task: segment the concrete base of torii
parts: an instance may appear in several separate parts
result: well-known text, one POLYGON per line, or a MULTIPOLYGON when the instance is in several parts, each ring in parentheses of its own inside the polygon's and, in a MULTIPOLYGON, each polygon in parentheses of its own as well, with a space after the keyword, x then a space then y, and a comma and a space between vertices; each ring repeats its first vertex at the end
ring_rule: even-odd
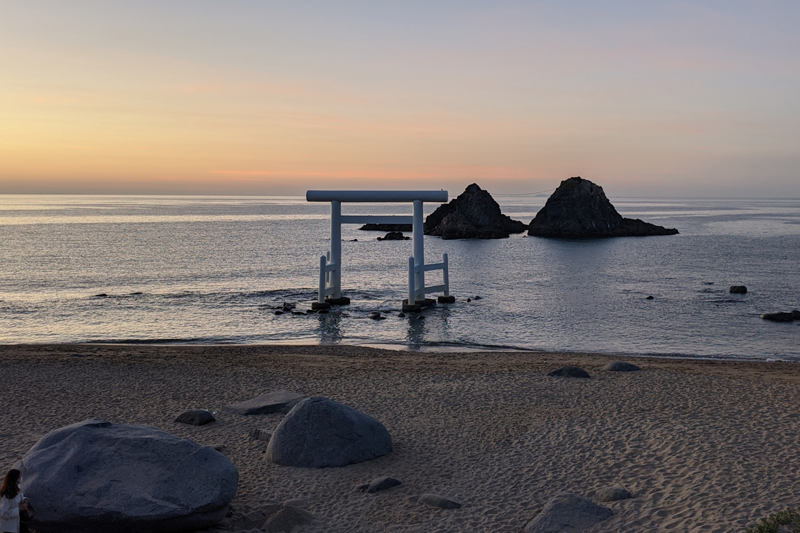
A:
POLYGON ((350 298, 346 297, 340 297, 338 298, 326 298, 324 302, 312 302, 312 310, 327 309, 332 306, 345 305, 350 305, 350 298))
POLYGON ((402 306, 402 312, 420 312, 424 307, 428 307, 435 306, 436 302, 435 299, 427 298, 423 300, 418 300, 413 304, 408 304, 408 299, 403 299, 402 306))

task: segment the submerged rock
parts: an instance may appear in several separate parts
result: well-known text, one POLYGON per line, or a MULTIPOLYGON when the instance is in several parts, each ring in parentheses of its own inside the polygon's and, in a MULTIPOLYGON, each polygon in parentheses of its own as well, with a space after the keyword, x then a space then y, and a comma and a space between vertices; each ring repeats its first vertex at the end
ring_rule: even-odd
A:
POLYGON ((569 492, 563 492, 550 499, 540 513, 530 522, 525 526, 523 533, 546 533, 579 531, 589 527, 609 518, 613 515, 612 511, 576 494, 569 492))
POLYGON ((387 454, 392 451, 391 437, 385 427, 377 420, 348 406, 323 397, 312 397, 303 400, 294 407, 280 423, 274 432, 266 452, 267 460, 280 465, 313 468, 338 467, 365 461, 387 454))
POLYGON ((440 236, 444 239, 487 239, 506 238, 513 233, 523 233, 526 227, 524 223, 516 221, 501 213, 499 205, 487 191, 483 190, 476 184, 470 184, 463 193, 447 204, 443 204, 427 217, 425 223, 425 234, 429 235, 440 236))
POLYGON ((745 294, 748 292, 746 286, 740 285, 734 285, 729 287, 729 293, 736 294, 745 294))
POLYGON ((528 235, 543 237, 568 238, 594 238, 636 236, 671 235, 678 234, 678 230, 666 228, 634 219, 623 218, 616 210, 606 196, 601 187, 588 180, 576 176, 563 181, 528 226, 528 235))
POLYGON ((114 424, 100 420, 88 420, 49 432, 27 452, 21 462, 24 492, 35 504, 37 513, 32 527, 36 530, 66 532, 119 532, 142 531, 154 532, 189 531, 210 527, 224 518, 229 504, 236 493, 238 484, 238 471, 231 461, 210 447, 204 447, 153 427, 127 424, 114 424))
POLYGON ((767 313, 760 315, 761 319, 777 322, 791 322, 795 320, 794 312, 777 312, 775 313, 767 313))

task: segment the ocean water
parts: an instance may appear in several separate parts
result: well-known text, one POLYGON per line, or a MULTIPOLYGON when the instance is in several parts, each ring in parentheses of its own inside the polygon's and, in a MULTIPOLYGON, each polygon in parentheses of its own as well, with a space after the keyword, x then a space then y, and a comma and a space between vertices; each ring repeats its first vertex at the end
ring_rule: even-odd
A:
MULTIPOLYGON (((397 317, 405 293, 411 241, 377 242, 378 233, 359 231, 357 226, 343 227, 343 289, 353 302, 326 315, 274 315, 274 308, 288 301, 305 310, 316 297, 319 257, 329 249, 329 204, 310 204, 300 197, 241 197, 23 196, 0 196, 0 343, 153 342, 188 343, 342 343, 434 349, 504 348, 732 358, 800 360, 800 322, 774 323, 759 319, 760 313, 800 309, 800 199, 610 199, 621 214, 680 229, 677 236, 570 241, 517 236, 501 240, 446 241, 426 236, 426 262, 439 262, 443 252, 449 253, 451 290, 458 303, 427 309, 420 316, 397 317), (747 295, 728 294, 729 285, 747 285, 747 295), (369 313, 384 310, 386 320, 371 320, 369 313)), ((528 224, 547 198, 535 196, 495 196, 505 213, 528 224)), ((410 204, 344 204, 344 213, 410 214, 410 204)))

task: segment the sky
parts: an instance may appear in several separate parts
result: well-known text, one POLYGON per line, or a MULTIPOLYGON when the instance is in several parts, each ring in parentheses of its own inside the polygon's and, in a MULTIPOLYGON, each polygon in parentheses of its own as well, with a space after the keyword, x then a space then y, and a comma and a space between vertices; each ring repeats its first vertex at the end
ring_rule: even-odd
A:
POLYGON ((564 179, 578 175, 600 184, 610 196, 800 197, 800 2, 756 0, 693 1, 415 1, 166 1, 0 0, 0 193, 296 195, 308 189, 447 189, 455 195, 472 182, 499 194, 550 192, 564 179))

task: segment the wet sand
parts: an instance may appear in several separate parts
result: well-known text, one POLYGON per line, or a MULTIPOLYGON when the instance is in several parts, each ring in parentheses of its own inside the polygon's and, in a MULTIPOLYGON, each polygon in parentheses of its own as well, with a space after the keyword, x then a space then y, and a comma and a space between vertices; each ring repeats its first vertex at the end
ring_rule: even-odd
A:
POLYGON ((48 431, 88 418, 152 425, 203 444, 219 445, 240 471, 239 491, 231 507, 254 510, 268 503, 291 500, 316 518, 295 532, 402 532, 519 531, 557 493, 568 489, 591 499, 599 488, 619 485, 633 492, 634 498, 605 504, 615 512, 612 518, 586 531, 659 531, 720 532, 741 531, 769 513, 800 504, 800 364, 625 358, 591 354, 495 352, 461 353, 416 353, 347 346, 250 346, 40 345, 0 347, 0 373, 5 404, 0 413, 0 467, 7 469, 48 431), (274 429, 283 415, 239 416, 222 411, 223 406, 278 389, 288 389, 311 396, 325 396, 359 409, 383 422, 393 437, 394 452, 382 458, 342 468, 302 469, 273 465, 264 459, 266 444, 249 438, 251 429, 274 429), (174 423, 175 416, 186 408, 205 408, 219 412, 215 423, 199 427, 174 423), (376 494, 363 494, 354 487, 386 474, 402 480, 404 485, 376 494), (463 503, 462 509, 434 509, 415 500, 420 493, 437 493, 463 503), (548 371, 564 365, 581 366, 593 376, 589 380, 547 377, 548 371), (612 360, 628 360, 643 368, 639 373, 606 372, 599 369, 612 360))

